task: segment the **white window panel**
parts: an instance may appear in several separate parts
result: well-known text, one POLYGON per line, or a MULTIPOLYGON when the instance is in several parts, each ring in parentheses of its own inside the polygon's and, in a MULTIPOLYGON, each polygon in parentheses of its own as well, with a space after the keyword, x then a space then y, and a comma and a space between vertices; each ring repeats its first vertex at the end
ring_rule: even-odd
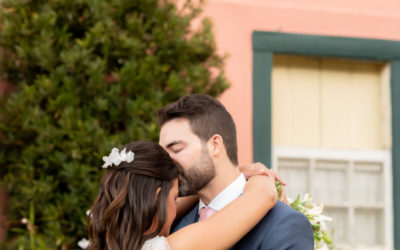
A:
POLYGON ((333 218, 333 222, 327 224, 334 233, 333 237, 338 249, 393 249, 392 201, 391 186, 391 162, 390 151, 378 150, 339 150, 297 147, 273 147, 273 167, 288 184, 286 190, 289 197, 294 198, 298 195, 311 194, 315 202, 324 204, 324 213, 333 218))

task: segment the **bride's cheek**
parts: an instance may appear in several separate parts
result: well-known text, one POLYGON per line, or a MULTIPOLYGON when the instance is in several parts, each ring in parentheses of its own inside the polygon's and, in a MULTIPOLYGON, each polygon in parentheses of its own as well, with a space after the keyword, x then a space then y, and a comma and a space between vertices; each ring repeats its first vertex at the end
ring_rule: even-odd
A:
POLYGON ((173 216, 173 220, 175 220, 177 212, 177 206, 175 202, 174 203, 173 216))

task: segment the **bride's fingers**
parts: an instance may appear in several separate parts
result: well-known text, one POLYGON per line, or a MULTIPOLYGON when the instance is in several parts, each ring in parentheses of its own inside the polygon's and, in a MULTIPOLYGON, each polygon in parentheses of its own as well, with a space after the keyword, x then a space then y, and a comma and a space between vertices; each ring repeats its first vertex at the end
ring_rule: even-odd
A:
POLYGON ((264 175, 266 176, 274 182, 276 181, 275 176, 272 174, 271 173, 269 169, 265 168, 266 169, 260 169, 258 173, 260 175, 264 175))
POLYGON ((252 176, 257 175, 264 174, 263 172, 265 168, 260 166, 261 165, 253 164, 247 164, 249 165, 245 165, 239 166, 239 170, 245 175, 246 179, 250 178, 252 176))
POLYGON ((246 179, 250 178, 251 176, 263 174, 273 178, 277 181, 279 181, 284 187, 286 184, 286 182, 274 171, 269 169, 263 164, 259 162, 256 162, 256 163, 245 165, 239 167, 240 171, 245 175, 246 179))
POLYGON ((286 186, 286 182, 280 177, 276 171, 271 170, 272 174, 274 175, 276 180, 280 182, 283 186, 286 186))
POLYGON ((290 205, 287 199, 286 193, 284 187, 281 187, 281 195, 280 200, 284 203, 290 206, 290 205))
POLYGON ((271 176, 277 181, 278 181, 284 186, 286 186, 286 182, 276 173, 278 172, 265 168, 259 172, 261 173, 259 174, 263 174, 271 176))

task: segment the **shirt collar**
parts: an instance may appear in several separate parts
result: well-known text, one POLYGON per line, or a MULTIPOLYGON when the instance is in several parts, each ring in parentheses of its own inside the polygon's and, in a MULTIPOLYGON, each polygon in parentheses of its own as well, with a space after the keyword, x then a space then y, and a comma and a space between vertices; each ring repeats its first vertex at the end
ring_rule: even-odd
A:
MULTIPOLYGON (((217 211, 221 210, 221 209, 240 196, 243 192, 246 182, 245 176, 241 173, 240 176, 222 191, 209 203, 208 207, 209 207, 217 211)), ((199 210, 204 207, 207 207, 201 199, 199 201, 199 210)))

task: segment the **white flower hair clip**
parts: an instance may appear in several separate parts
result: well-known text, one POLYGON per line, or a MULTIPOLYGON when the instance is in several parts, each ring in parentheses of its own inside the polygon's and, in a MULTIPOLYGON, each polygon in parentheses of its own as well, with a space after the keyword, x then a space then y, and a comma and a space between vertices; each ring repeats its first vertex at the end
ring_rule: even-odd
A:
POLYGON ((132 151, 126 152, 126 148, 124 148, 120 153, 118 148, 113 148, 109 156, 105 156, 102 158, 105 163, 103 164, 102 168, 106 168, 113 165, 118 166, 121 162, 125 162, 129 163, 133 161, 134 159, 134 154, 132 151))

